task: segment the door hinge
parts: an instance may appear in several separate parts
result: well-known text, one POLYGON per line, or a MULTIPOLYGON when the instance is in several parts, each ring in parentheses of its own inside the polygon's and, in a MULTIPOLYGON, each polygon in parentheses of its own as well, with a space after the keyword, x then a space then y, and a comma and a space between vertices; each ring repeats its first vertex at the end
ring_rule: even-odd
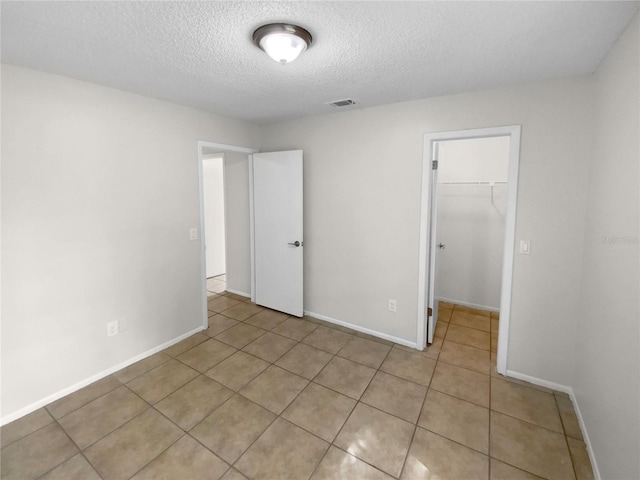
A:
POLYGON ((432 163, 432 170, 437 170, 438 168, 438 160, 433 160, 432 163))
POLYGON ((429 317, 433 316, 433 312, 431 307, 428 307, 428 314, 427 312, 428 317, 429 317))

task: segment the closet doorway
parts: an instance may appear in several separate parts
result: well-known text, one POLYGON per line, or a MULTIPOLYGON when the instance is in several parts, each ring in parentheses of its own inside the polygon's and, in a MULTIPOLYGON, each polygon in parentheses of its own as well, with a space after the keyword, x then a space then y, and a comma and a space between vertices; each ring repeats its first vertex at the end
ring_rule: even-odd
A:
POLYGON ((442 306, 442 316, 450 316, 454 310, 456 318, 475 323, 466 326, 486 331, 483 335, 497 333, 497 369, 501 374, 506 371, 515 225, 520 126, 426 134, 425 141, 420 240, 418 347, 422 349, 433 340, 442 306), (500 320, 497 327, 498 311, 500 320))
POLYGON ((509 137, 504 136, 439 142, 436 195, 436 248, 435 298, 446 305, 458 305, 486 312, 500 312, 501 278, 506 209, 506 196, 508 175, 509 137))

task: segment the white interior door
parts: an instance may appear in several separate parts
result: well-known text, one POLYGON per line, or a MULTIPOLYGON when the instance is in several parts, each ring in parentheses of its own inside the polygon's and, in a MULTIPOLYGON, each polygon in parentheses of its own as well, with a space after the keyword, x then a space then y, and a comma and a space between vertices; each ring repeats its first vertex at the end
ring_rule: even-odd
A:
POLYGON ((439 159, 439 142, 433 142, 433 160, 431 180, 431 198, 430 227, 429 250, 429 266, 427 303, 428 309, 427 336, 427 342, 432 344, 438 317, 438 303, 436 291, 436 279, 438 250, 437 237, 437 226, 438 210, 437 206, 438 200, 438 171, 437 167, 439 159))
POLYGON ((222 154, 210 157, 203 158, 203 186, 204 208, 206 276, 208 278, 224 274, 226 270, 225 220, 224 189, 223 164, 224 160, 222 154))
POLYGON ((255 303, 276 310, 300 317, 303 315, 303 151, 297 150, 284 152, 261 153, 253 155, 253 191, 255 303))

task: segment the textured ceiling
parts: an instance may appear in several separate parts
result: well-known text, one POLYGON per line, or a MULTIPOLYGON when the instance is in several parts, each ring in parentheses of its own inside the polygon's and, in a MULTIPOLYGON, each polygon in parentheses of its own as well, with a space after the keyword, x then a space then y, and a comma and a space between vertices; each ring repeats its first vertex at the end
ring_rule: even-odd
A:
POLYGON ((359 102, 356 108, 492 87, 592 72, 638 9, 640 2, 576 2, 558 1, 536 2, 417 2, 413 1, 373 2, 93 2, 1 2, 2 62, 51 72, 204 109, 237 118, 262 122, 336 111, 324 103, 349 97, 359 102), (297 60, 284 66, 273 61, 251 43, 251 34, 259 25, 279 21, 298 23, 314 35, 314 45, 297 60))

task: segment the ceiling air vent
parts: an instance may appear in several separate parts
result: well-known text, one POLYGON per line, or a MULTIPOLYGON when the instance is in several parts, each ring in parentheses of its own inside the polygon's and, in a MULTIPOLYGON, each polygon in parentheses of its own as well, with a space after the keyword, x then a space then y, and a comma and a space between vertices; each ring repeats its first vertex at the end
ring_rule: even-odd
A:
POLYGON ((356 104, 356 102, 351 99, 342 99, 344 100, 340 100, 329 102, 326 104, 335 107, 343 107, 356 104))

